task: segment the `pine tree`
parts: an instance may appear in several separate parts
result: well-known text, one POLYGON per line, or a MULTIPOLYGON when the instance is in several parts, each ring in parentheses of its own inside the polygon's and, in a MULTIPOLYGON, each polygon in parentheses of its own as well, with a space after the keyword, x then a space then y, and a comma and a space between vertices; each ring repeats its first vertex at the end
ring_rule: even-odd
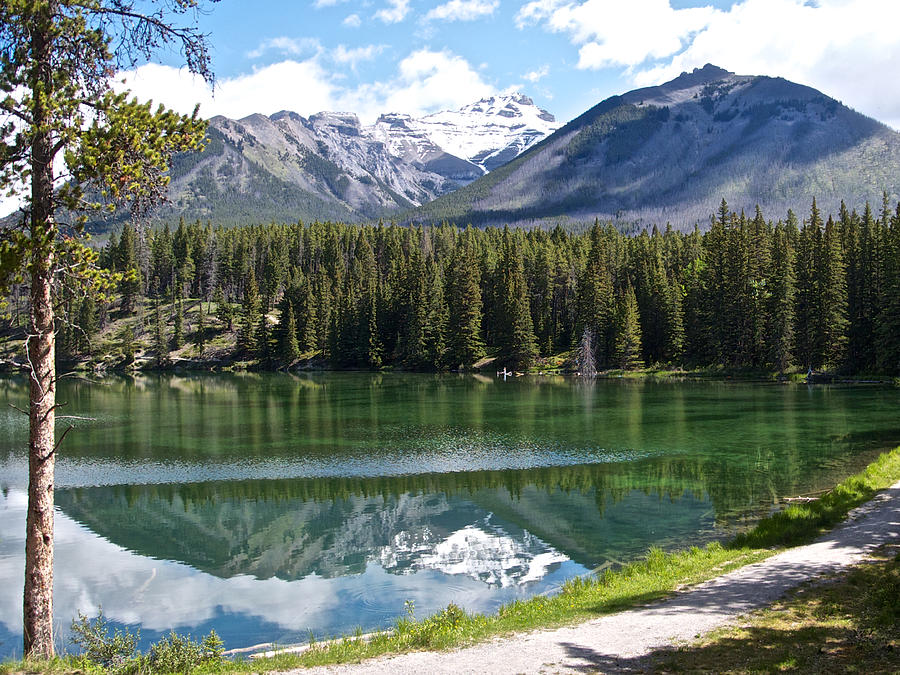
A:
POLYGON ((178 295, 182 297, 191 293, 191 287, 195 274, 195 269, 192 245, 192 238, 182 217, 172 239, 172 249, 174 257, 174 267, 175 285, 178 295))
POLYGON ((806 223, 799 233, 796 261, 796 279, 794 341, 794 355, 800 365, 808 369, 820 367, 819 358, 818 338, 821 312, 819 285, 817 279, 817 271, 821 246, 821 221, 818 217, 818 211, 813 209, 814 218, 810 223, 806 223))
POLYGON ((616 333, 614 359, 617 366, 624 370, 633 370, 644 366, 641 357, 641 333, 637 301, 633 288, 629 284, 617 303, 616 324, 617 329, 616 333))
POLYGON ((267 313, 260 311, 258 321, 255 332, 255 337, 256 341, 254 351, 257 358, 264 364, 268 364, 272 361, 273 353, 271 332, 267 313))
POLYGON ((198 319, 197 328, 194 334, 194 343, 198 349, 198 354, 202 357, 205 349, 206 341, 206 335, 205 314, 203 310, 203 302, 201 298, 198 304, 198 319))
POLYGON ((314 291, 314 279, 307 277, 300 289, 298 295, 298 308, 297 315, 299 319, 297 329, 299 349, 305 352, 322 350, 319 335, 321 331, 319 317, 319 309, 323 302, 322 298, 317 298, 314 291))
POLYGON ((122 363, 126 368, 130 368, 135 362, 136 345, 133 330, 130 325, 125 325, 119 332, 117 341, 120 347, 122 355, 122 363))
POLYGON ((665 321, 666 329, 663 355, 667 362, 674 363, 681 359, 684 352, 685 331, 684 324, 683 299, 683 290, 681 285, 674 276, 668 280, 665 292, 665 321))
POLYGON ((726 290, 730 273, 729 264, 729 234, 726 228, 733 220, 733 214, 729 213, 727 204, 723 198, 717 218, 712 221, 711 228, 703 240, 703 263, 697 267, 700 277, 695 288, 700 294, 695 300, 697 329, 704 334, 697 342, 702 344, 702 349, 694 349, 705 364, 730 362, 732 357, 729 347, 733 339, 731 323, 735 314, 733 307, 734 299, 729 297, 726 290))
POLYGON ((473 241, 474 235, 469 229, 465 231, 451 258, 448 303, 447 358, 450 365, 470 366, 484 356, 484 345, 481 335, 482 309, 482 300, 480 284, 480 273, 473 241))
POLYGON ((286 314, 283 314, 283 328, 280 333, 278 352, 278 358, 281 363, 288 365, 293 363, 299 359, 300 354, 300 350, 297 338, 297 326, 292 305, 289 302, 286 307, 286 314))
POLYGON ((426 283, 427 287, 426 298, 427 307, 425 319, 424 341, 426 360, 430 368, 439 370, 445 367, 446 355, 446 336, 449 316, 447 303, 445 299, 444 284, 440 266, 430 257, 426 263, 426 283))
POLYGON ((135 301, 140 291, 141 285, 137 255, 136 236, 132 223, 126 223, 123 229, 116 257, 115 269, 123 273, 123 277, 119 284, 119 291, 121 295, 121 308, 124 314, 130 314, 134 309, 135 301))
POLYGON ((879 302, 880 310, 876 322, 877 366, 885 372, 891 374, 900 374, 900 202, 896 211, 884 233, 882 273, 883 281, 879 302))
POLYGON ((154 350, 156 354, 156 362, 158 367, 162 368, 167 366, 169 362, 169 350, 160 308, 160 302, 158 299, 155 304, 154 333, 154 350))
POLYGON ((183 316, 183 306, 181 298, 177 298, 174 303, 174 310, 173 345, 173 349, 176 350, 180 349, 184 343, 183 316))
POLYGON ((821 304, 821 362, 829 367, 840 368, 845 364, 847 353, 847 294, 845 273, 839 232, 830 216, 825 227, 819 277, 821 304))
POLYGON ((538 356, 530 309, 529 292, 525 280, 522 256, 517 243, 507 229, 504 233, 503 248, 499 266, 501 299, 500 326, 498 332, 498 359, 517 370, 527 370, 538 356))
POLYGON ((378 321, 378 302, 379 294, 377 268, 374 253, 368 240, 361 231, 356 247, 355 269, 351 273, 359 285, 359 301, 355 311, 359 341, 358 357, 360 364, 372 368, 379 368, 382 364, 382 346, 379 338, 378 321))
POLYGON ((93 339, 97 332, 98 327, 96 303, 92 295, 87 295, 80 301, 76 330, 77 338, 76 342, 81 353, 91 356, 92 354, 93 339))
POLYGON ((260 321, 260 300, 255 275, 251 266, 245 285, 238 347, 242 353, 249 355, 256 354, 258 343, 256 331, 260 321))
POLYGON ((151 288, 155 289, 157 297, 162 297, 175 286, 175 258, 171 233, 167 223, 161 231, 157 231, 151 243, 150 267, 151 271, 151 288))
POLYGON ((330 342, 330 337, 335 317, 332 286, 330 281, 324 270, 320 270, 313 278, 313 284, 309 291, 315 295, 315 327, 304 332, 304 342, 310 334, 313 338, 313 349, 323 356, 327 356, 327 352, 330 342))
POLYGON ((748 223, 748 252, 747 265, 749 304, 752 311, 748 323, 748 336, 751 341, 748 366, 763 367, 767 362, 770 346, 767 337, 767 331, 770 321, 768 314, 771 303, 771 293, 770 276, 772 265, 772 241, 773 231, 770 223, 765 220, 758 205, 753 220, 748 223))
POLYGON ((404 366, 414 369, 420 369, 429 364, 426 344, 427 316, 428 308, 426 292, 426 280, 424 259, 419 245, 416 241, 411 247, 401 283, 403 298, 402 307, 403 323, 398 342, 399 357, 404 366))
POLYGON ((783 372, 787 370, 791 364, 793 355, 794 333, 795 258, 794 251, 785 227, 779 224, 774 233, 771 273, 767 285, 769 292, 766 316, 765 341, 768 346, 768 355, 767 362, 773 365, 783 372))
POLYGON ((227 302, 221 287, 217 286, 213 296, 213 302, 216 306, 216 315, 218 320, 226 330, 233 331, 234 310, 231 303, 227 302))
POLYGON ((584 269, 579 279, 576 300, 576 310, 577 316, 576 331, 582 338, 586 330, 590 332, 595 353, 595 361, 602 366, 607 365, 612 357, 614 338, 614 316, 613 279, 609 263, 609 244, 603 230, 595 223, 590 233, 590 248, 584 269))

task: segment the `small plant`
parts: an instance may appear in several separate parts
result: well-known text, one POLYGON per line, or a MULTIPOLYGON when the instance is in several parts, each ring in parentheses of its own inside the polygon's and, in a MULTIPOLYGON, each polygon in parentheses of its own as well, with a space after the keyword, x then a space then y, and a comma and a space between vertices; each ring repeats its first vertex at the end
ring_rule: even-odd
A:
POLYGON ((455 631, 462 626, 467 617, 464 611, 458 605, 451 603, 443 610, 421 621, 416 621, 414 617, 414 607, 411 600, 404 603, 407 611, 407 618, 398 619, 395 634, 410 646, 423 647, 438 647, 450 641, 455 631))
POLYGON ((140 633, 117 629, 112 634, 101 610, 93 621, 79 611, 78 618, 72 622, 72 643, 81 648, 84 658, 116 675, 130 675, 134 673, 188 673, 202 665, 222 663, 225 644, 213 630, 198 643, 187 636, 172 632, 151 646, 147 654, 143 655, 136 651, 140 633))
POLYGON ((168 636, 153 644, 148 653, 144 658, 146 667, 141 670, 157 673, 188 673, 202 665, 218 663, 222 661, 224 646, 222 641, 213 630, 198 643, 189 637, 172 631, 168 636))
POLYGON ((140 635, 139 631, 132 633, 128 630, 116 629, 111 635, 108 623, 101 610, 93 621, 79 611, 77 620, 73 620, 71 642, 81 648, 85 658, 112 672, 121 672, 129 670, 126 666, 135 659, 136 648, 140 635))
POLYGON ((151 646, 147 659, 150 669, 156 672, 175 673, 187 673, 201 662, 201 649, 199 645, 188 637, 180 635, 172 631, 168 636, 161 639, 151 646))
POLYGON ((451 602, 441 611, 425 620, 425 624, 434 629, 451 629, 455 628, 465 619, 466 615, 464 611, 457 605, 451 602))

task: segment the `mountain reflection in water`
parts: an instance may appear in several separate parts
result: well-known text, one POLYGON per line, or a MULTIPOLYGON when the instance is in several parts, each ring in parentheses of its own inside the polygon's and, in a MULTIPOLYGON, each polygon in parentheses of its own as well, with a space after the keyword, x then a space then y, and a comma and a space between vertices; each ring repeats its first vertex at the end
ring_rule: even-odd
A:
MULTIPOLYGON (((827 487, 900 439, 895 414, 900 395, 896 389, 602 381, 588 383, 560 378, 516 378, 508 382, 453 376, 323 374, 310 376, 232 375, 122 379, 93 384, 61 380, 58 398, 88 420, 67 436, 57 464, 56 625, 64 644, 71 619, 80 611, 92 614, 100 607, 116 626, 141 627, 144 646, 172 628, 200 635, 214 628, 230 648, 270 641, 282 643, 391 625, 411 599, 420 618, 453 602, 471 611, 493 611, 502 603, 554 590, 567 579, 602 565, 632 560, 654 545, 668 548, 726 537, 779 505, 781 497, 827 487)), ((25 420, 10 410, 0 413, 0 657, 20 654, 25 502, 25 420)), ((0 392, 21 408, 28 394, 24 380, 0 379, 0 392)))

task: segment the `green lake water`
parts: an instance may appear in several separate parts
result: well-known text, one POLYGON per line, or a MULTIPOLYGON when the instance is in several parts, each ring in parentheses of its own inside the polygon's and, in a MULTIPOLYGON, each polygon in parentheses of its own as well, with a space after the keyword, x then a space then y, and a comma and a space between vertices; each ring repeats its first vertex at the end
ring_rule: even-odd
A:
MULTIPOLYGON (((510 379, 447 375, 330 373, 316 374, 154 376, 96 381, 69 379, 60 382, 61 413, 85 417, 66 438, 57 459, 55 616, 62 647, 77 611, 94 614, 99 606, 114 624, 141 628, 144 645, 172 628, 198 636, 215 628, 230 649, 270 641, 284 643, 391 625, 411 599, 419 617, 454 602, 470 610, 491 611, 510 600, 553 591, 567 578, 641 556, 649 546, 680 547, 727 537, 783 503, 783 497, 826 488, 867 463, 879 451, 900 444, 900 390, 894 388, 725 383, 692 383, 535 377, 510 379)), ((5 405, 0 412, 0 657, 20 655, 25 503, 27 419, 5 405)), ((1 379, 2 400, 25 407, 26 383, 20 379, 1 379)))

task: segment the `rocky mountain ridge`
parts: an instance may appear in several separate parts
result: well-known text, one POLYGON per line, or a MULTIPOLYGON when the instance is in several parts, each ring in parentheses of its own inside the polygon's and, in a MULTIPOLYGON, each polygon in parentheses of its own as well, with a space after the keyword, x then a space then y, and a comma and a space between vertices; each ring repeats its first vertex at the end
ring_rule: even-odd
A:
POLYGON ((424 204, 478 178, 535 144, 558 127, 553 116, 519 93, 482 100, 455 111, 437 113, 421 118, 395 113, 382 115, 372 126, 363 125, 354 113, 322 112, 306 118, 286 110, 267 117, 258 113, 238 120, 215 116, 210 122, 206 152, 179 156, 173 164, 168 204, 156 215, 159 220, 181 217, 229 223, 331 219, 354 221, 383 217, 424 204))

